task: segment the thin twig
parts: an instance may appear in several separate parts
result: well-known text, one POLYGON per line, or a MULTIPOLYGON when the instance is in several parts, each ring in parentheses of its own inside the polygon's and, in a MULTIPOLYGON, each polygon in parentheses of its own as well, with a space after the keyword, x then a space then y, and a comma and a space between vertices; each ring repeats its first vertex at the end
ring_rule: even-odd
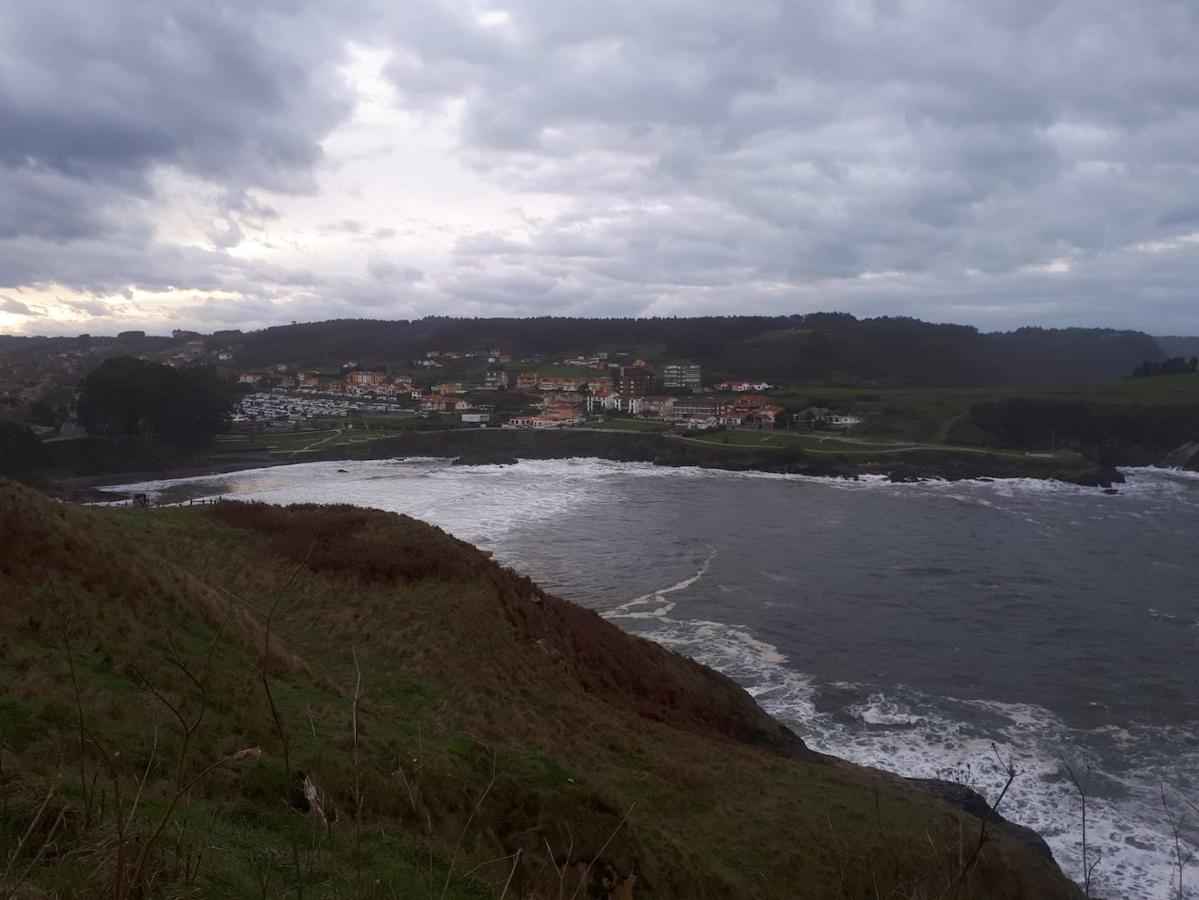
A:
MULTIPOLYGON (((967 877, 977 862, 986 843, 989 823, 987 819, 982 817, 978 839, 969 858, 960 865, 959 872, 954 884, 954 898, 958 897, 967 877)), ((992 743, 992 750, 995 757, 1006 777, 1005 782, 996 800, 990 804, 990 811, 994 814, 998 814, 998 810, 1012 785, 1020 773, 1011 756, 1006 761, 1002 758, 996 745, 992 743)), ((959 851, 962 843, 959 839, 959 851)))
POLYGON ((145 769, 141 778, 137 784, 137 789, 128 815, 128 819, 126 825, 126 832, 130 828, 139 805, 146 781, 147 781, 156 756, 158 741, 158 728, 155 726, 151 751, 145 769))
POLYGON ((501 894, 499 900, 503 900, 506 896, 517 869, 522 852, 522 849, 518 849, 514 855, 513 864, 501 894))
POLYGON ((355 648, 351 648, 356 674, 356 679, 352 702, 352 727, 355 803, 355 824, 354 839, 356 886, 356 897, 362 898, 361 844, 362 797, 361 782, 361 762, 359 739, 358 717, 362 678, 362 674, 355 648))
POLYGON ((91 798, 88 792, 86 773, 85 733, 84 718, 80 690, 75 667, 73 650, 70 637, 71 623, 67 622, 66 631, 65 646, 76 708, 77 716, 79 756, 79 766, 81 785, 84 797, 84 830, 90 828, 91 810, 91 798))
POLYGON ((1082 866, 1083 876, 1084 897, 1090 898, 1091 878, 1093 871, 1099 864, 1102 857, 1097 854, 1095 860, 1091 863, 1088 845, 1088 793, 1092 764, 1088 759, 1084 764, 1083 774, 1080 776, 1073 765, 1063 757, 1062 762, 1069 778, 1080 797, 1081 807, 1082 866))
POLYGON ((574 898, 582 888, 585 880, 589 872, 595 864, 599 857, 609 845, 626 821, 636 805, 636 801, 634 801, 595 855, 592 860, 584 870, 581 876, 579 882, 571 896, 570 900, 574 898))
MULTIPOLYGON (((42 843, 37 853, 12 883, 11 888, 14 890, 22 884, 33 870, 41 859, 66 815, 65 808, 59 810, 55 820, 42 843)), ((6 879, 0 882, 0 886, 9 891, 9 886, 5 883, 6 879)))
POLYGON ((401 760, 397 754, 397 771, 405 787, 411 803, 414 814, 419 817, 419 812, 413 790, 409 781, 404 771, 401 760))
POLYGON ((1159 786, 1161 803, 1170 829, 1173 842, 1174 866, 1176 873, 1176 900, 1185 900, 1186 894, 1184 884, 1185 869, 1193 857, 1193 851, 1184 852, 1182 833, 1187 819, 1186 814, 1179 815, 1175 813, 1168 801, 1164 782, 1159 779, 1159 786))
POLYGON ((452 877, 455 863, 463 841, 477 813, 494 785, 496 778, 496 759, 493 753, 492 760, 492 767, 490 779, 485 789, 472 810, 464 826, 452 855, 440 897, 444 898, 448 891, 452 877))
POLYGON ((40 822, 43 814, 58 786, 58 780, 52 783, 33 818, 17 844, 15 850, 10 854, 10 858, 3 874, 0 878, 0 885, 7 888, 9 876, 16 861, 23 849, 25 844, 40 822))
POLYGON ((147 861, 151 848, 167 825, 180 799, 205 777, 213 771, 244 756, 245 751, 239 751, 224 757, 209 765, 186 783, 181 790, 174 794, 163 812, 155 829, 144 844, 136 865, 132 882, 136 884, 138 878, 141 874, 147 861))
POLYGON ((270 646, 274 617, 283 596, 306 565, 316 547, 316 539, 314 538, 304 558, 287 579, 277 593, 267 614, 264 629, 264 640, 262 660, 260 668, 261 678, 265 690, 275 726, 281 740, 285 766, 289 779, 292 772, 290 757, 289 739, 282 723, 270 684, 269 670, 270 646))
POLYGON ((500 862, 504 862, 512 859, 521 852, 519 850, 515 853, 484 861, 478 864, 463 874, 463 878, 468 878, 476 872, 486 867, 500 862))

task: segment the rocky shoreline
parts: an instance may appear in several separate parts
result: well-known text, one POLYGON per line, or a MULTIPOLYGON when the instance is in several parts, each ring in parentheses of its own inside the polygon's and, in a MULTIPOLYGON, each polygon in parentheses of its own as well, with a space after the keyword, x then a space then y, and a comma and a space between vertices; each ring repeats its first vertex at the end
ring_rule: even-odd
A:
POLYGON ((878 475, 896 482, 1014 478, 1040 478, 1108 489, 1123 482, 1125 477, 1113 466, 1099 464, 1083 459, 1063 460, 932 449, 855 458, 850 456, 817 456, 800 449, 773 449, 731 448, 702 445, 660 435, 573 431, 543 433, 458 431, 407 435, 378 442, 369 457, 343 456, 338 458, 378 458, 410 456, 453 457, 456 465, 507 465, 521 460, 589 457, 676 467, 691 466, 714 469, 849 478, 878 475))
POLYGON ((846 457, 817 457, 797 449, 742 450, 703 446, 661 436, 632 433, 568 431, 544 433, 489 430, 414 433, 375 441, 367 445, 342 445, 311 453, 275 456, 265 453, 211 457, 146 471, 127 471, 52 479, 54 494, 78 502, 102 502, 114 496, 103 488, 108 485, 209 475, 304 462, 422 457, 452 458, 454 465, 511 465, 530 459, 600 458, 614 461, 650 463, 654 465, 841 478, 882 477, 894 482, 947 481, 1036 477, 1113 491, 1125 479, 1116 467, 1083 460, 1024 458, 944 450, 919 450, 889 457, 882 454, 861 459, 846 457))

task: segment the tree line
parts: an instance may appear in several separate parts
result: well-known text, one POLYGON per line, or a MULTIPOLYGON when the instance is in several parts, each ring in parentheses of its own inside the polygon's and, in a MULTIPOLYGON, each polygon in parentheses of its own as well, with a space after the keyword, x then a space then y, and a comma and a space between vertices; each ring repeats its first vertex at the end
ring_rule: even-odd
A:
POLYGON ((1091 383, 1123 377, 1142 360, 1161 361, 1165 355, 1152 337, 1141 332, 1078 328, 1057 329, 1025 328, 1003 333, 984 333, 971 326, 931 323, 908 317, 857 318, 846 313, 814 313, 801 315, 674 318, 463 318, 433 317, 412 321, 341 320, 275 327, 245 334, 226 331, 218 344, 233 351, 239 366, 260 366, 278 362, 327 367, 353 361, 367 365, 406 365, 429 350, 504 349, 517 360, 593 350, 628 351, 640 356, 701 363, 709 375, 856 385, 967 386, 1091 383))
POLYGON ((1136 367, 1132 373, 1132 377, 1148 377, 1166 375, 1192 374, 1199 371, 1199 357, 1192 356, 1189 360, 1180 356, 1170 358, 1160 361, 1146 360, 1136 367))
POLYGON ((226 430, 234 394, 233 385, 209 366, 173 367, 125 355, 107 360, 81 381, 78 408, 79 422, 90 434, 118 439, 132 438, 153 440, 176 448, 193 449, 206 445, 214 434, 226 430))

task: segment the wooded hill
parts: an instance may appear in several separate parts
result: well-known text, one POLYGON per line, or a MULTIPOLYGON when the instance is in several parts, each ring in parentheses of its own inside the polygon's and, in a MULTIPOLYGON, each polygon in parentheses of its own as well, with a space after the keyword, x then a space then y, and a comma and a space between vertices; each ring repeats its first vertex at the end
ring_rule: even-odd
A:
POLYGON ((559 317, 490 319, 431 317, 415 321, 339 320, 274 327, 247 333, 230 329, 205 336, 186 331, 165 338, 128 333, 118 337, 83 336, 76 338, 0 337, 0 365, 36 366, 37 359, 62 353, 86 351, 94 365, 111 356, 170 354, 187 340, 203 339, 209 350, 232 350, 236 367, 252 367, 278 363, 329 368, 351 361, 364 365, 407 368, 428 350, 484 350, 499 347, 518 359, 600 351, 629 352, 656 364, 672 361, 700 362, 709 376, 842 385, 974 387, 1094 383, 1128 376, 1141 363, 1161 361, 1194 338, 1153 338, 1141 332, 1080 328, 1053 329, 1025 328, 1010 332, 985 333, 968 326, 928 323, 905 317, 858 319, 842 312, 774 317, 736 317, 588 319, 559 317), (1164 353, 1158 340, 1170 343, 1170 354, 1164 353))
POLYGON ((1164 357, 1154 338, 1139 332, 1098 329, 1025 329, 1004 333, 984 333, 967 326, 928 323, 909 318, 858 319, 838 312, 780 317, 730 317, 615 319, 538 318, 528 319, 470 319, 428 318, 411 322, 344 320, 270 328, 228 340, 240 365, 288 362, 303 365, 336 365, 351 360, 366 364, 404 363, 428 350, 506 349, 516 358, 593 351, 628 351, 654 362, 681 360, 702 363, 713 375, 830 383, 929 386, 1027 385, 1094 382, 1127 376, 1139 363, 1164 357))

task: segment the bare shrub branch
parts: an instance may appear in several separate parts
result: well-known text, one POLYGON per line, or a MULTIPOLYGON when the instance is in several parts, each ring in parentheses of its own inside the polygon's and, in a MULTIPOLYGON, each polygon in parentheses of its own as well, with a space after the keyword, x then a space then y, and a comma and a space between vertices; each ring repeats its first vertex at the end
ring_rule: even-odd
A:
POLYGON ((1091 898, 1092 874, 1102 859, 1102 852, 1096 851, 1094 860, 1092 862, 1088 839, 1088 814, 1090 782, 1094 766, 1090 759, 1084 759, 1081 770, 1063 756, 1062 763, 1069 779, 1080 797, 1081 812, 1082 865, 1084 897, 1091 898))

